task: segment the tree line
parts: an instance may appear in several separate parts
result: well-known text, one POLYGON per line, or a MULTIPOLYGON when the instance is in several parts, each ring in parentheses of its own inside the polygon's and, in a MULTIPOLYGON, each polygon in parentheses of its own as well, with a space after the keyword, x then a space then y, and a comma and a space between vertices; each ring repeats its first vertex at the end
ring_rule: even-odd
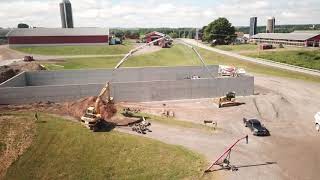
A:
POLYGON ((173 38, 195 38, 196 34, 196 28, 145 28, 129 29, 117 28, 114 28, 110 29, 110 34, 120 38, 122 37, 134 39, 138 39, 151 32, 156 31, 161 33, 166 34, 173 38))

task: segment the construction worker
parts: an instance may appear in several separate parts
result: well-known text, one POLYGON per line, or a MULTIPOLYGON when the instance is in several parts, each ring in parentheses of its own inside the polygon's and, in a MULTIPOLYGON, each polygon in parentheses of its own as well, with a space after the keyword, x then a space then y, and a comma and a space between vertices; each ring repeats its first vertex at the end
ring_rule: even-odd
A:
POLYGON ((34 116, 36 121, 38 121, 38 116, 37 111, 34 116))

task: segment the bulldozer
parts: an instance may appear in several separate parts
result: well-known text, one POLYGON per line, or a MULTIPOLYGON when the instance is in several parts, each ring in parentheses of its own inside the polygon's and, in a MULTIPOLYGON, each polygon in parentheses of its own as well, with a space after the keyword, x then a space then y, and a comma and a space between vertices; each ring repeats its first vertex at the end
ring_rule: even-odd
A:
POLYGON ((113 103, 113 99, 114 98, 110 97, 110 82, 107 82, 103 89, 102 89, 95 102, 94 106, 91 106, 86 109, 85 113, 81 118, 81 122, 84 126, 93 131, 99 130, 98 129, 98 124, 101 122, 102 118, 100 112, 100 107, 101 102, 105 101, 106 103, 111 104, 113 103))
POLYGON ((223 107, 236 106, 240 104, 237 102, 236 101, 236 93, 234 92, 229 92, 225 95, 227 96, 221 97, 219 99, 219 104, 218 102, 219 108, 223 107))

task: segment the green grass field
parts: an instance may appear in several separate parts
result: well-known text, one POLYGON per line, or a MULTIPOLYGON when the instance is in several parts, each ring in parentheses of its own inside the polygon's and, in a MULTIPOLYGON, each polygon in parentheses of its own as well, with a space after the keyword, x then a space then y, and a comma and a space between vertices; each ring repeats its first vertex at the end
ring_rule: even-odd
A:
POLYGON ((241 44, 237 45, 219 45, 215 46, 215 48, 226 51, 233 51, 237 52, 246 51, 251 51, 258 50, 258 45, 250 44, 241 44))
MULTIPOLYGON (((182 147, 170 145, 142 137, 128 135, 114 131, 92 133, 78 123, 68 121, 58 117, 41 113, 39 113, 40 121, 36 123, 36 136, 28 150, 15 162, 11 166, 8 170, 5 179, 182 179, 186 178, 191 179, 199 179, 206 163, 203 157, 182 147)), ((33 113, 24 113, 23 115, 32 119, 33 113)), ((11 112, 12 115, 19 116, 19 113, 11 112)))
POLYGON ((266 59, 278 62, 294 65, 308 68, 313 69, 320 70, 320 50, 309 51, 303 50, 298 50, 294 51, 282 51, 272 52, 274 51, 255 53, 249 53, 245 55, 258 58, 266 59))
POLYGON ((50 47, 46 46, 36 47, 20 47, 14 48, 15 50, 30 54, 47 55, 108 55, 121 54, 125 54, 129 52, 133 47, 132 43, 128 42, 126 42, 122 45, 114 45, 88 46, 64 46, 50 47))
MULTIPOLYGON (((174 48, 164 49, 157 52, 131 57, 123 64, 123 67, 132 67, 155 66, 171 66, 194 65, 201 65, 201 64, 193 51, 187 47, 182 45, 176 45, 172 47, 174 48)), ((239 60, 235 58, 223 55, 216 53, 203 49, 199 49, 199 51, 204 58, 207 64, 222 64, 231 65, 244 68, 249 72, 283 77, 313 81, 320 82, 320 77, 313 76, 280 69, 244 61, 239 60)), ((110 57, 106 58, 89 58, 67 59, 65 62, 52 64, 45 64, 46 67, 52 70, 63 69, 72 69, 95 68, 113 68, 121 58, 119 57, 110 57)))
MULTIPOLYGON (((166 48, 159 51, 153 53, 130 57, 123 65, 123 67, 131 67, 152 66, 168 66, 191 65, 199 65, 199 61, 196 56, 191 50, 186 47, 182 45, 177 45, 170 48, 166 48)), ((70 69, 93 68, 113 68, 123 57, 100 57, 98 58, 89 58, 91 59, 86 58, 66 59, 65 62, 52 64, 50 63, 44 65, 51 70, 66 69, 70 69)))

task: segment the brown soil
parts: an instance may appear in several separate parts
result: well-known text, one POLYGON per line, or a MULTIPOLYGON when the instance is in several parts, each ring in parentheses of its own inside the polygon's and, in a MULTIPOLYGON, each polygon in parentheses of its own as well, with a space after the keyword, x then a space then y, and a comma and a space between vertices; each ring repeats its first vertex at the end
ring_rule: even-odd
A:
MULTIPOLYGON (((87 108, 94 105, 97 98, 98 97, 87 97, 89 98, 84 98, 74 102, 65 103, 64 105, 66 110, 68 114, 76 118, 81 118, 85 112, 87 108)), ((107 121, 112 117, 113 117, 116 112, 116 109, 114 105, 112 104, 108 104, 105 102, 100 102, 100 112, 103 119, 107 121)))
POLYGON ((46 70, 46 68, 35 62, 29 62, 27 63, 15 64, 8 66, 0 66, 0 83, 1 83, 24 71, 33 71, 46 70))
MULTIPOLYGON (((65 117, 70 117, 67 119, 75 119, 79 121, 84 114, 87 108, 94 105, 97 97, 88 97, 76 101, 64 103, 60 104, 61 103, 43 102, 36 103, 24 105, 18 105, 0 106, 0 112, 9 111, 9 110, 14 111, 26 111, 43 112, 55 114, 65 117)), ((117 115, 116 114, 117 110, 114 104, 108 104, 104 102, 101 102, 100 107, 100 112, 105 122, 111 123, 117 126, 126 126, 141 120, 136 118, 127 118, 117 115)))

